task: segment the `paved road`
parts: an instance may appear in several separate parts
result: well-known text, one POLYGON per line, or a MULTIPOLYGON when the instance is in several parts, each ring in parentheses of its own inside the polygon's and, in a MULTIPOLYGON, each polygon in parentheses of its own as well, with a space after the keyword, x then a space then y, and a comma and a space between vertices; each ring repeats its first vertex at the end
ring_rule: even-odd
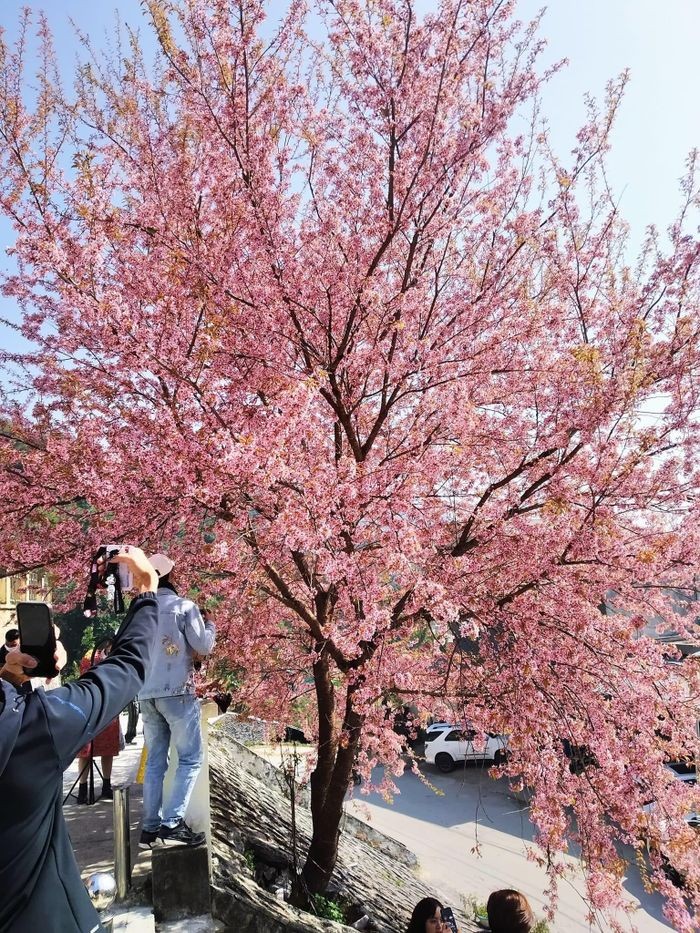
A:
MULTIPOLYGON (((510 796, 505 780, 493 781, 482 766, 470 764, 445 776, 426 763, 422 771, 440 794, 429 788, 409 771, 398 780, 399 793, 389 805, 376 793, 367 797, 357 794, 349 806, 357 815, 369 820, 373 826, 404 843, 418 855, 423 876, 449 901, 459 905, 464 897, 474 896, 484 902, 491 890, 507 887, 519 889, 528 896, 537 914, 542 916, 547 884, 545 871, 526 859, 526 849, 533 837, 527 807, 510 796)), ((578 860, 571 857, 572 878, 561 880, 559 907, 555 923, 549 927, 557 933, 595 930, 606 931, 610 928, 602 919, 589 925, 582 895, 583 888, 578 860)), ((641 905, 634 915, 634 924, 641 933, 658 933, 670 930, 661 913, 661 898, 644 892, 637 870, 631 866, 624 886, 631 898, 641 905)))

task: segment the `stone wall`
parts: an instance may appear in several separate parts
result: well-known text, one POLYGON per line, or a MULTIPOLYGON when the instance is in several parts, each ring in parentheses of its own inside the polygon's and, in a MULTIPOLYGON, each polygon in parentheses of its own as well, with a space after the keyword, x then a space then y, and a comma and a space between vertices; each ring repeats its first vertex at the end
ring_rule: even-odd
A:
POLYGON ((349 834, 360 841, 365 843, 390 858, 394 861, 414 870, 418 864, 415 854, 402 843, 382 833, 363 820, 345 811, 342 824, 342 832, 349 834))
MULTIPOLYGON (((260 781, 273 785, 287 796, 286 785, 278 767, 250 748, 241 743, 240 735, 245 733, 245 724, 242 730, 240 721, 229 713, 217 720, 217 728, 233 740, 229 747, 229 752, 232 760, 239 764, 260 781)), ((412 868, 418 866, 415 854, 402 843, 385 835, 360 818, 346 812, 343 818, 342 830, 364 842, 398 862, 412 868)), ((298 784, 297 789, 297 803, 307 809, 310 805, 310 792, 307 784, 298 784)))
POLYGON ((276 740, 281 724, 277 722, 263 720, 256 717, 242 717, 234 713, 225 713, 226 732, 242 744, 265 744, 276 740))
MULTIPOLYGON (((291 864, 291 811, 274 766, 245 749, 231 737, 226 716, 213 725, 210 735, 210 756, 213 864, 213 913, 233 933, 321 933, 349 929, 297 910, 256 884, 245 853, 252 851, 273 852, 280 863, 291 864)), ((413 907, 420 899, 434 893, 416 877, 408 862, 412 861, 400 843, 382 841, 388 839, 359 820, 348 820, 343 825, 338 860, 332 881, 333 890, 343 899, 358 905, 370 916, 379 933, 404 933, 413 907)), ((308 808, 299 804, 296 811, 298 855, 302 861, 310 840, 311 818, 308 808)), ((476 931, 477 927, 463 916, 457 916, 461 933, 476 931)))
MULTIPOLYGON (((248 728, 247 722, 242 721, 235 716, 227 713, 216 720, 215 729, 221 734, 232 740, 228 747, 229 753, 232 761, 238 764, 259 781, 266 783, 272 783, 281 790, 284 788, 284 780, 277 766, 262 756, 255 753, 245 742, 252 744, 266 744, 255 740, 240 738, 249 735, 256 731, 257 727, 248 728)), ((306 786, 300 786, 298 790, 299 798, 304 805, 308 805, 308 792, 306 786)))

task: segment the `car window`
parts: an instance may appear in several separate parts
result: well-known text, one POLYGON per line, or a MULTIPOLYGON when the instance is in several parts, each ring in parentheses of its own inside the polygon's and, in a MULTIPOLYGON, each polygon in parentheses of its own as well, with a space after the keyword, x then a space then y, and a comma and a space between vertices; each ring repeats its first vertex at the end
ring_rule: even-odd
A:
POLYGON ((696 767, 694 762, 678 761, 680 762, 674 762, 668 763, 668 767, 679 776, 692 775, 696 775, 696 767))
POLYGON ((437 730, 432 730, 426 734, 425 741, 427 743, 431 742, 441 737, 447 729, 435 729, 437 730))
POLYGON ((457 729, 452 731, 445 737, 445 741, 449 741, 453 742, 462 741, 472 742, 476 736, 476 732, 473 730, 465 730, 457 729))

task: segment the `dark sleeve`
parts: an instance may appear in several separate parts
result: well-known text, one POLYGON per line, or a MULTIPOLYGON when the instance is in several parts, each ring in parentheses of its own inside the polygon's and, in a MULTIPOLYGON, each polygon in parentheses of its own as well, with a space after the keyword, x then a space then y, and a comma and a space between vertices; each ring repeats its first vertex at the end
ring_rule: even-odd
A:
POLYGON ((44 693, 41 698, 46 711, 48 724, 62 767, 67 767, 79 749, 105 728, 137 694, 143 685, 150 658, 157 627, 157 604, 155 598, 147 597, 135 601, 118 632, 110 655, 75 682, 44 693))

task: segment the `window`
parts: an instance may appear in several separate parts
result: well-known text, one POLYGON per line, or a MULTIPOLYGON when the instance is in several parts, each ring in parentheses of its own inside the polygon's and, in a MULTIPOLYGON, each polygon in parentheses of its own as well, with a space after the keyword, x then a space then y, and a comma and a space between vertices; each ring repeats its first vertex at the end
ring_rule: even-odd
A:
POLYGON ((455 742, 460 741, 473 742, 476 736, 476 732, 473 730, 466 730, 456 729, 451 732, 445 737, 445 741, 455 742))

